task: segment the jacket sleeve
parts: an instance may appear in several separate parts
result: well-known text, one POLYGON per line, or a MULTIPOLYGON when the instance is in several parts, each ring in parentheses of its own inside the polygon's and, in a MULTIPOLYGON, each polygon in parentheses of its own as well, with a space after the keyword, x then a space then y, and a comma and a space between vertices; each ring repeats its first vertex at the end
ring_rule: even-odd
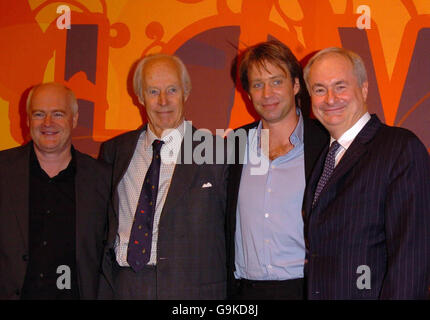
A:
POLYGON ((390 183, 387 189, 385 205, 385 226, 387 249, 387 272, 383 283, 380 299, 428 299, 430 280, 430 200, 430 161, 428 152, 416 136, 407 136, 402 143, 402 150, 391 171, 390 183))

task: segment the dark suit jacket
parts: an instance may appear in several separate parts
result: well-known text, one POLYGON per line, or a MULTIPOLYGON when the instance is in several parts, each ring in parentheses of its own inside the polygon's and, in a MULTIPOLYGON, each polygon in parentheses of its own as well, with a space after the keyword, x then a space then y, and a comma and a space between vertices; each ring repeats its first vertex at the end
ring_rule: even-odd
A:
MULTIPOLYGON (((212 164, 185 164, 181 163, 175 167, 167 197, 164 204, 159 222, 157 250, 157 299, 223 299, 226 295, 225 247, 225 235, 224 231, 226 194, 226 166, 212 164), (209 188, 202 188, 203 184, 209 182, 213 185, 209 188)), ((118 185, 127 170, 136 147, 137 141, 146 126, 142 129, 126 133, 106 142, 102 145, 100 155, 104 160, 113 165, 113 193, 108 243, 103 266, 104 273, 112 288, 114 288, 114 281, 113 264, 116 258, 113 248, 118 228, 119 202, 118 185)), ((105 289, 99 296, 103 299, 113 298, 105 289)), ((183 156, 185 138, 182 144, 182 154, 183 156)), ((200 142, 192 142, 194 147, 200 142)))
POLYGON ((313 211, 311 205, 316 185, 322 172, 327 147, 319 160, 312 174, 305 197, 305 227, 308 244, 308 264, 305 269, 308 280, 308 299, 425 299, 428 293, 430 270, 430 167, 429 156, 425 148, 416 136, 406 129, 390 127, 382 124, 374 114, 371 119, 359 133, 342 158, 322 192, 313 211), (357 268, 363 264, 370 268, 371 289, 358 289, 357 282, 364 283, 363 272, 357 273, 357 268))
MULTIPOLYGON (((29 249, 28 241, 29 201, 29 164, 30 150, 34 146, 30 143, 23 146, 0 152, 0 299, 19 299, 26 272, 29 249)), ((107 222, 107 207, 109 202, 110 186, 110 167, 76 150, 76 169, 75 184, 76 206, 76 258, 79 292, 81 299, 95 299, 97 294, 100 267, 103 250, 103 242, 106 236, 107 222)))
MULTIPOLYGON (((236 215, 238 196, 243 166, 239 160, 244 158, 240 152, 239 143, 237 140, 235 146, 235 163, 229 166, 228 192, 227 207, 226 233, 227 245, 228 293, 229 298, 235 294, 234 278, 235 264, 235 241, 236 219, 236 215)), ((329 141, 329 136, 327 132, 318 121, 306 118, 303 118, 304 122, 304 143, 305 171, 306 181, 308 181, 311 171, 322 151, 329 141)), ((247 131, 258 126, 258 121, 241 127, 247 131)))

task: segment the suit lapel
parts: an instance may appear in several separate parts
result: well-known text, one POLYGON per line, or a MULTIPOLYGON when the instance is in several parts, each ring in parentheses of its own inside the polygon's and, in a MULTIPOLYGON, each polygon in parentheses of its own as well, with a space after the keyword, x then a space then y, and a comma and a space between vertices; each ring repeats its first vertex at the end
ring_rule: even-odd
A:
POLYGON ((117 188, 119 183, 123 177, 127 170, 133 156, 140 136, 143 131, 145 131, 147 126, 145 125, 142 129, 134 131, 132 139, 126 139, 118 148, 116 157, 115 161, 113 177, 114 189, 115 191, 117 188))
MULTIPOLYGON (((372 115, 371 119, 368 122, 359 133, 356 137, 353 142, 347 150, 333 172, 333 173, 329 180, 321 192, 319 199, 316 205, 318 208, 318 204, 322 198, 326 195, 328 190, 334 186, 345 174, 351 170, 367 151, 367 143, 372 140, 375 135, 381 126, 381 122, 376 115, 372 115)), ((324 154, 324 158, 319 162, 321 173, 327 150, 324 154)), ((316 185, 318 180, 312 182, 316 185)), ((312 197, 313 199, 313 192, 312 197)))
POLYGON ((326 145, 326 146, 323 150, 313 169, 306 187, 307 188, 307 192, 305 194, 304 205, 305 217, 309 217, 312 210, 312 204, 313 198, 315 191, 316 186, 321 175, 323 170, 324 161, 328 151, 328 145, 326 145))
MULTIPOLYGON (((180 200, 185 191, 188 190, 190 185, 193 181, 195 176, 198 171, 200 166, 194 163, 194 159, 192 159, 192 163, 190 164, 186 161, 189 155, 184 154, 190 152, 191 152, 191 159, 195 148, 201 141, 193 141, 193 135, 196 130, 193 126, 191 136, 187 136, 186 130, 182 141, 180 154, 178 156, 180 163, 176 164, 172 177, 171 182, 169 189, 163 208, 161 216, 162 217, 166 211, 167 212, 175 206, 176 202, 180 200), (187 143, 189 144, 191 141, 191 150, 187 150, 187 143), (190 142, 187 141, 191 138, 190 142)), ((189 128, 185 129, 188 130, 189 128)))
POLYGON ((13 177, 7 181, 15 181, 8 186, 9 200, 10 198, 10 205, 14 212, 21 232, 22 240, 26 250, 28 250, 29 203, 29 165, 30 152, 32 147, 32 143, 29 143, 23 147, 23 153, 18 157, 15 160, 11 165, 9 172, 13 177))
POLYGON ((86 217, 88 210, 90 207, 85 200, 92 192, 87 188, 92 184, 86 181, 91 177, 91 174, 87 168, 79 152, 75 149, 76 165, 75 188, 75 228, 76 236, 75 240, 77 265, 79 265, 80 249, 80 239, 83 238, 82 233, 87 231, 82 227, 86 225, 85 221, 87 221, 89 217, 86 217))
POLYGON ((329 135, 327 131, 321 127, 319 127, 320 124, 311 119, 303 117, 304 133, 304 149, 305 171, 305 177, 307 184, 311 175, 313 167, 321 154, 322 149, 329 143, 329 135))

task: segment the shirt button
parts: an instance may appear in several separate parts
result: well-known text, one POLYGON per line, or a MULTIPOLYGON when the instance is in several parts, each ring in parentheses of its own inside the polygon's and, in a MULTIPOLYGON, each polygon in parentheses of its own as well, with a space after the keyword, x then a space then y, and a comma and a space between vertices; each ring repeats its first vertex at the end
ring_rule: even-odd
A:
POLYGON ((44 276, 43 272, 42 274, 41 272, 39 276, 41 277, 39 278, 41 278, 45 277, 44 276))
POLYGON ((47 245, 47 241, 43 241, 42 245, 43 243, 43 246, 45 246, 47 245))
POLYGON ((269 194, 271 192, 271 188, 269 188, 268 190, 269 194))
POLYGON ((264 217, 267 218, 269 217, 269 213, 265 213, 264 217))
POLYGON ((50 209, 46 210, 46 214, 50 214, 52 212, 49 210, 50 209))
POLYGON ((270 269, 272 269, 272 265, 269 264, 268 267, 270 269))

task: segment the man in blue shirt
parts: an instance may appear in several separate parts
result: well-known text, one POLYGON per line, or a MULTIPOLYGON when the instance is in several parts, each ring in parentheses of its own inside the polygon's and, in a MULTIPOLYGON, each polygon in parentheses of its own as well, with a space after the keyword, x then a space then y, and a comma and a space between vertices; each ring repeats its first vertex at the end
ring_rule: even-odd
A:
POLYGON ((328 141, 328 134, 316 121, 305 118, 300 110, 306 108, 309 98, 303 79, 301 66, 288 47, 278 41, 268 41, 248 48, 240 57, 239 74, 242 86, 252 103, 261 120, 238 129, 229 136, 230 141, 235 141, 234 163, 230 167, 228 191, 227 218, 228 292, 230 299, 302 299, 304 295, 304 283, 305 243, 303 233, 302 204, 307 179, 315 162, 328 141), (245 133, 247 138, 241 141, 239 137, 245 133))

